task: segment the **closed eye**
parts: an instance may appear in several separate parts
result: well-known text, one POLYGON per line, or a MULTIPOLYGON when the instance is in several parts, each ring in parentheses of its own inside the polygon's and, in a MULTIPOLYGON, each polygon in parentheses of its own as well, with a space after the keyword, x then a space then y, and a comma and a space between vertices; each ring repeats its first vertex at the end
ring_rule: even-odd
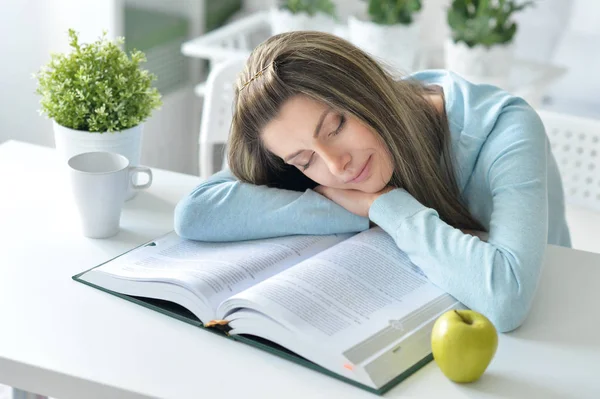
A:
MULTIPOLYGON (((338 126, 334 131, 329 134, 329 137, 339 134, 345 125, 346 121, 346 117, 344 114, 340 114, 340 122, 338 126)), ((306 170, 310 167, 312 159, 315 153, 313 152, 307 163, 303 165, 300 165, 300 166, 304 172, 306 170)))
POLYGON ((329 134, 329 136, 334 136, 340 133, 344 126, 346 122, 346 117, 344 114, 340 114, 340 122, 338 126, 334 131, 329 134))
POLYGON ((304 171, 310 166, 311 162, 312 159, 315 153, 313 152, 310 157, 308 162, 306 164, 302 165, 301 166, 303 171, 304 171))

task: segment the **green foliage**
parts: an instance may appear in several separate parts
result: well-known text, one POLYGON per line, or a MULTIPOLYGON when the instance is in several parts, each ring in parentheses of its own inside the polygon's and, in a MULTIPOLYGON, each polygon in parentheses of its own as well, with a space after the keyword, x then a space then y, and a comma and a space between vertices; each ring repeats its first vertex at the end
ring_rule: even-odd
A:
POLYGON ((140 63, 147 61, 145 55, 139 51, 132 51, 129 57, 117 44, 124 44, 124 38, 118 38, 116 44, 108 40, 106 31, 96 42, 88 44, 79 44, 78 34, 70 28, 69 34, 72 51, 68 54, 52 54, 50 62, 33 76, 38 79, 37 94, 41 95, 41 111, 61 125, 72 129, 93 132, 109 132, 125 130, 141 123, 149 117, 153 110, 162 106, 161 97, 157 89, 150 86, 157 77, 140 68, 140 63))
POLYGON ((280 0, 279 3, 281 9, 286 9, 295 14, 302 13, 306 13, 311 16, 314 16, 317 12, 321 12, 325 14, 329 15, 335 18, 336 17, 335 8, 335 4, 330 0, 280 0))
POLYGON ((472 47, 478 44, 482 45, 488 48, 494 45, 508 43, 512 41, 517 29, 517 24, 509 19, 512 14, 534 4, 534 1, 519 2, 512 0, 453 0, 451 6, 448 10, 447 19, 449 25, 452 31, 452 36, 455 43, 461 41, 472 47))
POLYGON ((413 15, 421 10, 421 0, 368 0, 368 11, 372 22, 383 25, 388 25, 403 24, 408 25, 413 22, 413 15))

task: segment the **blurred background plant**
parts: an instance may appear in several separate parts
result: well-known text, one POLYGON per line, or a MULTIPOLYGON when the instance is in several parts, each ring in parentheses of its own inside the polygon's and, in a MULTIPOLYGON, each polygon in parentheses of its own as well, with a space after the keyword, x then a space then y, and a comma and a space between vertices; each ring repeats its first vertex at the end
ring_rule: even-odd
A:
POLYGON ((372 22, 383 25, 389 25, 402 24, 407 25, 412 23, 414 18, 414 14, 420 11, 422 7, 421 0, 368 0, 368 13, 372 22))
POLYGON ((330 0, 283 0, 279 2, 279 8, 289 10, 292 14, 305 13, 311 16, 315 16, 319 12, 335 17, 336 16, 335 9, 335 4, 330 0))
POLYGON ((469 47, 473 47, 479 44, 489 48, 494 45, 511 43, 517 30, 517 23, 511 19, 513 14, 535 4, 534 1, 519 2, 512 0, 453 0, 447 14, 447 21, 451 29, 452 38, 455 43, 462 41, 469 47))

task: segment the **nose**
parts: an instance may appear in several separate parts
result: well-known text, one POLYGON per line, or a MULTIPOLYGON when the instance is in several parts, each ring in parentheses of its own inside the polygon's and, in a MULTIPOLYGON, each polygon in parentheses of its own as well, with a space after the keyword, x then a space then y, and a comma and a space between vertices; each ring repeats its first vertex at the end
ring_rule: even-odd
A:
POLYGON ((346 176, 348 173, 347 168, 352 158, 351 154, 347 151, 323 146, 320 150, 320 155, 327 166, 329 170, 333 175, 340 176, 346 176))

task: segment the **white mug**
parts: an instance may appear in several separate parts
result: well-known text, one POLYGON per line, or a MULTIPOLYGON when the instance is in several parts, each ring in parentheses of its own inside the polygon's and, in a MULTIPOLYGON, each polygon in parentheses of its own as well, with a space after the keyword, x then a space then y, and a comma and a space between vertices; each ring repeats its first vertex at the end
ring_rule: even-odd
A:
POLYGON ((141 166, 129 166, 130 162, 125 156, 110 152, 88 152, 73 156, 68 161, 73 195, 80 215, 82 231, 85 236, 92 238, 106 238, 116 235, 119 230, 121 211, 124 204, 129 186, 135 189, 144 189, 150 187, 152 180, 152 173, 149 168, 141 166), (142 173, 148 175, 148 183, 136 185, 135 178, 138 173, 142 173))

